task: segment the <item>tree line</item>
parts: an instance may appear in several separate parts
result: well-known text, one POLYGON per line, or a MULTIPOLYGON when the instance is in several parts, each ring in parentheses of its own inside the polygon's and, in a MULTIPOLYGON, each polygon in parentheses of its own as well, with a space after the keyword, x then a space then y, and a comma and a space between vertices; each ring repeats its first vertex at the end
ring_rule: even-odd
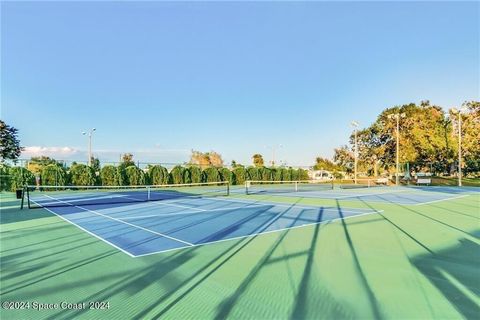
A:
POLYGON ((92 186, 96 185, 109 186, 161 185, 168 184, 200 183, 226 181, 233 185, 239 185, 244 184, 246 180, 281 181, 308 180, 308 172, 302 169, 286 168, 270 168, 262 166, 257 167, 253 166, 247 167, 237 165, 231 169, 224 167, 202 167, 196 164, 178 165, 169 170, 161 165, 148 165, 144 170, 137 167, 130 157, 124 157, 123 162, 116 166, 112 165, 98 166, 98 167, 75 163, 68 167, 61 163, 47 157, 32 158, 27 168, 15 166, 0 165, 0 172, 2 176, 0 189, 13 191, 26 185, 43 185, 62 186, 66 185, 79 186, 92 186))
MULTIPOLYGON (((399 121, 399 161, 402 165, 403 170, 409 170, 413 172, 429 172, 435 175, 454 175, 458 168, 459 140, 459 126, 461 120, 462 148, 462 170, 465 175, 476 176, 480 175, 480 102, 473 101, 465 102, 462 106, 463 111, 459 114, 451 110, 446 111, 439 106, 433 105, 428 101, 423 101, 418 105, 413 103, 384 109, 370 126, 357 131, 358 155, 358 171, 368 175, 375 175, 395 172, 396 154, 396 121, 391 116, 397 114, 403 115, 399 121)), ((334 172, 341 172, 352 173, 354 169, 354 151, 355 136, 352 132, 348 144, 335 149, 333 160, 317 157, 314 169, 322 169, 334 172)))

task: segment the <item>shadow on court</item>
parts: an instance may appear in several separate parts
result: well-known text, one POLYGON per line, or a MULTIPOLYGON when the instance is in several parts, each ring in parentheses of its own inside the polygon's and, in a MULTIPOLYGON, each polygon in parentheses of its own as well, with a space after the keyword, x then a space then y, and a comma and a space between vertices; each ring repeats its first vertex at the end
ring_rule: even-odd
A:
MULTIPOLYGON (((411 261, 422 273, 466 319, 478 319, 480 312, 480 307, 478 304, 478 298, 480 295, 480 270, 478 267, 480 256, 480 246, 476 243, 467 239, 461 239, 458 246, 439 251, 437 251, 435 257, 429 254, 416 257, 411 261)), ((477 238, 480 234, 480 231, 477 231, 477 238)))
MULTIPOLYGON (((155 295, 147 295, 148 302, 132 316, 136 318, 159 318, 165 316, 178 304, 227 266, 231 267, 237 257, 247 249, 256 251, 260 235, 256 234, 251 237, 228 241, 220 245, 205 247, 193 247, 163 255, 158 255, 135 259, 132 268, 127 267, 132 264, 131 258, 108 246, 102 245, 103 250, 96 253, 90 251, 92 247, 98 246, 98 242, 86 234, 75 232, 52 239, 45 237, 45 232, 51 231, 50 236, 55 237, 58 230, 45 227, 36 231, 43 232, 43 241, 39 241, 36 248, 28 250, 29 244, 6 250, 11 255, 2 255, 2 268, 11 269, 18 267, 18 271, 8 273, 8 279, 13 283, 3 288, 2 297, 16 296, 20 293, 22 297, 32 299, 58 292, 68 293, 72 291, 84 290, 89 293, 80 297, 84 301, 95 301, 110 300, 120 296, 133 298, 152 290, 163 293, 155 295), (101 272, 101 279, 94 275, 96 270, 102 270, 113 263, 123 268, 115 268, 109 273, 101 272), (65 282, 65 276, 72 280, 65 282), (13 251, 21 251, 19 256, 13 251), (70 249, 71 255, 67 254, 70 249)), ((223 298, 214 312, 214 317, 220 320, 230 316, 246 292, 254 286, 258 278, 272 266, 279 265, 286 265, 291 272, 301 274, 297 285, 291 287, 291 294, 295 295, 294 303, 290 307, 290 318, 302 318, 315 316, 312 312, 319 307, 329 315, 344 319, 349 313, 342 304, 338 302, 327 289, 312 286, 312 282, 316 282, 314 264, 315 257, 319 252, 317 248, 321 231, 327 224, 317 224, 309 228, 310 239, 300 250, 284 253, 283 250, 293 229, 288 229, 277 234, 267 248, 262 248, 261 257, 252 264, 252 269, 247 273, 241 273, 241 280, 232 292, 223 298), (289 267, 289 260, 303 258, 303 265, 299 270, 289 267)), ((56 310, 48 319, 78 317, 89 312, 86 310, 56 310)), ((284 214, 279 214, 257 228, 257 233, 268 228, 277 222, 284 214)), ((323 221, 324 208, 318 208, 315 220, 323 221)), ((304 218, 302 212, 291 220, 290 224, 294 225, 304 218)), ((71 226, 63 224, 63 228, 71 230, 71 226)), ((34 239, 38 235, 30 234, 29 238, 34 239)), ((286 211, 294 208, 296 204, 292 204, 286 211)), ((344 225, 346 237, 348 235, 347 226, 344 225)), ((343 217, 340 206, 338 216, 343 217)), ((232 226, 225 226, 226 230, 232 226)))

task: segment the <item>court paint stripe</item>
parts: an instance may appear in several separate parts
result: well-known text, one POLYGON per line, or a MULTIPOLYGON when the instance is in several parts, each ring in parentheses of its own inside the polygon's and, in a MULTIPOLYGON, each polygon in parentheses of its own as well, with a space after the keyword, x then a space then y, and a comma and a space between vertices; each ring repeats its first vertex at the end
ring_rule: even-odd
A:
MULTIPOLYGON (((199 212, 190 212, 175 212, 171 213, 157 214, 138 216, 131 216, 117 217, 117 219, 126 220, 130 220, 147 218, 160 217, 164 217, 180 215, 193 215, 199 212)), ((273 205, 254 205, 250 206, 246 206, 227 208, 223 208, 207 210, 204 213, 208 214, 210 212, 234 210, 242 209, 271 207, 273 205)), ((342 210, 343 213, 364 214, 365 210, 360 211, 352 210, 342 210)), ((334 213, 339 211, 333 207, 327 208, 323 207, 323 209, 327 212, 332 212, 334 213)), ((308 208, 311 210, 322 208, 322 207, 311 207, 313 208, 308 208)), ((385 211, 384 210, 378 210, 374 212, 380 213, 385 211)), ((299 208, 295 206, 290 208, 292 209, 299 208)), ((366 212, 373 211, 371 210, 366 212)))
MULTIPOLYGON (((85 232, 113 247, 130 256, 131 257, 136 257, 136 256, 118 246, 111 242, 97 235, 86 229, 75 223, 74 222, 67 219, 48 208, 44 207, 42 207, 42 208, 55 215, 61 219, 71 224, 85 232)), ((33 202, 41 207, 42 206, 33 200, 30 200, 33 202)))
MULTIPOLYGON (((194 210, 201 212, 205 211, 207 210, 193 207, 179 205, 171 204, 169 201, 168 203, 166 202, 157 201, 153 200, 154 201, 140 201, 143 202, 153 202, 160 205, 177 207, 180 208, 194 210)), ((137 200, 137 201, 139 200, 135 198, 131 198, 125 197, 128 199, 137 200)))
MULTIPOLYGON (((137 216, 131 216, 118 217, 116 218, 124 220, 137 219, 155 217, 169 216, 184 215, 190 215, 199 214, 199 212, 194 212, 184 211, 182 212, 177 212, 158 214, 151 215, 137 216)), ((271 207, 271 205, 252 205, 254 206, 249 206, 235 207, 227 208, 209 209, 211 210, 206 209, 202 211, 202 213, 206 213, 220 211, 222 211, 244 209, 263 207, 271 207)))
POLYGON ((395 190, 389 190, 389 191, 374 193, 366 193, 355 195, 352 194, 344 196, 339 197, 335 197, 335 199, 351 198, 355 197, 359 197, 372 196, 392 193, 395 193, 404 192, 408 190, 399 190, 393 191, 395 190))
POLYGON ((459 195, 461 196, 447 198, 435 200, 427 202, 423 202, 415 204, 414 204, 415 206, 429 204, 433 203, 440 202, 444 201, 457 199, 469 196, 470 195, 459 195))
MULTIPOLYGON (((96 211, 85 208, 84 208, 80 206, 73 205, 73 206, 78 208, 95 214, 124 224, 132 226, 132 227, 140 229, 150 233, 158 235, 179 242, 192 246, 194 244, 163 234, 134 224, 106 215, 105 215, 96 211)), ((58 201, 71 205, 70 203, 60 200, 54 198, 47 195, 43 195, 45 196, 58 201)))
MULTIPOLYGON (((216 198, 213 200, 218 201, 223 201, 233 203, 241 203, 256 204, 260 203, 269 204, 275 206, 291 208, 292 207, 302 209, 315 209, 322 208, 322 206, 317 206, 313 205, 311 206, 291 205, 287 205, 279 202, 265 201, 259 200, 255 201, 247 200, 244 201, 240 199, 236 200, 230 200, 222 198, 216 198)), ((352 211, 354 210, 344 211, 342 209, 342 212, 355 213, 362 213, 366 211, 363 210, 369 210, 367 209, 357 208, 358 210, 362 210, 364 211, 352 211)), ((378 210, 375 212, 383 212, 383 210, 378 210)))
POLYGON ((237 240, 257 236, 261 236, 267 234, 278 232, 306 227, 315 225, 328 224, 340 220, 344 220, 372 214, 376 213, 383 212, 383 210, 379 211, 375 211, 367 212, 362 214, 341 218, 337 218, 329 220, 312 223, 296 226, 267 231, 241 236, 213 241, 198 244, 194 244, 188 247, 182 247, 164 250, 142 254, 133 256, 136 258, 152 255, 159 253, 163 253, 172 251, 177 250, 181 250, 187 248, 191 248, 213 244, 233 240, 237 240))

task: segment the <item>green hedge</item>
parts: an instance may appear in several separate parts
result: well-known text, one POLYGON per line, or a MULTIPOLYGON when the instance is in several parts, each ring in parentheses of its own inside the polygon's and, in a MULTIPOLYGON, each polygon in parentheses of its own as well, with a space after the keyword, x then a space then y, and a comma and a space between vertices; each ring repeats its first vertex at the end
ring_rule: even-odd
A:
POLYGON ((277 168, 275 172, 274 179, 276 181, 282 181, 287 180, 288 174, 288 170, 284 168, 277 168))
POLYGON ((221 181, 221 179, 220 174, 217 168, 213 167, 210 167, 203 170, 202 175, 202 182, 216 182, 221 181))
POLYGON ((185 168, 181 166, 175 166, 171 171, 169 174, 169 183, 174 184, 184 184, 185 168))
POLYGON ((257 181, 255 180, 260 180, 259 178, 258 169, 255 167, 248 167, 246 170, 246 179, 248 180, 252 180, 257 181))
POLYGON ((118 184, 117 172, 117 168, 115 166, 111 165, 107 165, 101 168, 100 174, 101 184, 105 186, 114 186, 118 184))
POLYGON ((184 182, 182 183, 189 183, 193 182, 191 180, 191 173, 189 169, 188 168, 184 168, 183 175, 183 180, 184 182))
POLYGON ((23 188, 23 186, 27 184, 31 185, 35 184, 35 178, 34 174, 29 171, 25 168, 21 167, 7 167, 5 166, 0 168, 1 175, 2 175, 1 179, 1 183, 0 187, 2 191, 13 191, 23 188))
POLYGON ((11 185, 10 180, 11 178, 9 174, 9 167, 2 165, 0 167, 0 191, 10 191, 11 185))
POLYGON ((232 185, 236 184, 235 179, 235 175, 227 168, 223 167, 219 169, 218 169, 221 181, 227 181, 232 185))
POLYGON ((233 176, 234 174, 234 182, 233 184, 241 185, 245 183, 246 177, 246 171, 244 167, 236 166, 232 171, 233 176))
POLYGON ((41 171, 41 184, 46 186, 49 185, 58 186, 62 186, 67 184, 67 176, 66 172, 63 167, 61 167, 55 164, 51 164, 44 166, 41 171))
POLYGON ((309 180, 309 178, 308 171, 303 169, 298 169, 297 172, 297 176, 298 180, 309 180))
POLYGON ((121 186, 126 185, 128 185, 128 179, 126 173, 126 165, 123 163, 116 168, 117 173, 116 171, 117 184, 121 186))
POLYGON ((293 169, 294 168, 289 168, 287 172, 287 179, 285 180, 289 181, 293 181, 298 180, 298 174, 297 170, 293 169))
POLYGON ((148 173, 149 179, 149 183, 155 185, 163 185, 168 183, 169 177, 168 170, 162 166, 158 165, 153 165, 155 166, 150 167, 148 173))
POLYGON ((190 178, 192 183, 198 183, 202 182, 202 170, 197 166, 190 166, 188 169, 190 173, 190 178))
POLYGON ((265 167, 258 167, 258 176, 259 180, 266 181, 271 181, 272 179, 271 171, 269 168, 265 167))
POLYGON ((71 184, 79 186, 88 186, 95 185, 97 180, 96 175, 94 169, 86 165, 82 164, 74 164, 70 169, 70 180, 71 184))
POLYGON ((131 166, 126 167, 125 172, 126 178, 128 185, 134 186, 137 185, 144 185, 145 183, 145 175, 143 171, 141 169, 134 165, 129 165, 131 166))

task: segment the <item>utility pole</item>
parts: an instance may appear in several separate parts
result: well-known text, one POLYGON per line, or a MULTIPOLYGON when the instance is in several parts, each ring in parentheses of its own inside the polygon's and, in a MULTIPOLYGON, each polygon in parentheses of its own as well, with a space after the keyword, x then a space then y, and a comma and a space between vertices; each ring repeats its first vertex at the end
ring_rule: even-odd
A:
MULTIPOLYGON (((88 146, 88 164, 91 168, 92 164, 92 136, 94 131, 96 131, 96 128, 93 128, 89 131, 88 136, 88 141, 89 139, 88 146)), ((82 132, 83 135, 87 135, 87 132, 82 132)))

